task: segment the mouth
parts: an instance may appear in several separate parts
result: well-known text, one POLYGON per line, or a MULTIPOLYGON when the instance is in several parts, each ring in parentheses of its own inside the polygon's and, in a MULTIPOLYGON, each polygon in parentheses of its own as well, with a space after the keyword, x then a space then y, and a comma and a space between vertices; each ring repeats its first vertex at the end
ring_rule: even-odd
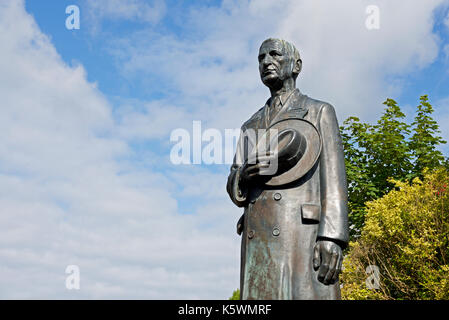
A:
POLYGON ((277 72, 276 71, 274 68, 270 68, 265 70, 264 70, 262 74, 264 76, 277 72))

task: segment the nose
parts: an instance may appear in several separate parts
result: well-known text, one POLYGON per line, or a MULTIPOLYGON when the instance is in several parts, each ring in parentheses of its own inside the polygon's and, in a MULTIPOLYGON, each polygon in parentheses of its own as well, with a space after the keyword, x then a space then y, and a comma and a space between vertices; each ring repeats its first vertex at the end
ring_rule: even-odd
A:
POLYGON ((272 59, 271 59, 270 55, 266 54, 268 55, 265 55, 261 62, 262 62, 263 66, 265 67, 271 64, 272 63, 272 59))
POLYGON ((264 69, 265 69, 273 64, 272 62, 273 62, 271 57, 269 55, 265 55, 261 62, 260 63, 263 68, 264 69))

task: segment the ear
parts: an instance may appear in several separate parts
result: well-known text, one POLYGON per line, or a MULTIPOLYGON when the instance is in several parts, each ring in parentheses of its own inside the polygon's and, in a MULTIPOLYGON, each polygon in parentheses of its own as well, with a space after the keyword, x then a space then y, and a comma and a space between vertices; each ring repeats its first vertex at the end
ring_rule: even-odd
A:
POLYGON ((301 72, 302 68, 302 61, 301 59, 297 59, 294 65, 293 69, 293 73, 297 75, 301 72))

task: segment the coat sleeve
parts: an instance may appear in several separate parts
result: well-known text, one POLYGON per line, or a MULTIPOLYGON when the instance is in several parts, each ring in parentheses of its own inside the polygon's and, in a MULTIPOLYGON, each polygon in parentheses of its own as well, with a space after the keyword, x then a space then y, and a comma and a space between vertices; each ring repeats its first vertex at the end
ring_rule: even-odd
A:
POLYGON ((329 104, 324 104, 321 109, 320 122, 319 123, 322 141, 322 150, 320 160, 320 182, 321 204, 322 209, 320 223, 318 233, 318 238, 323 238, 333 240, 339 243, 342 247, 346 247, 349 240, 348 213, 347 200, 348 200, 346 174, 342 140, 340 135, 338 123, 334 108, 329 104))
POLYGON ((243 163, 243 154, 244 142, 243 144, 244 135, 242 134, 243 128, 242 129, 237 145, 236 153, 231 168, 227 183, 227 191, 232 201, 239 207, 243 207, 246 205, 247 195, 248 190, 240 184, 240 169, 243 163))

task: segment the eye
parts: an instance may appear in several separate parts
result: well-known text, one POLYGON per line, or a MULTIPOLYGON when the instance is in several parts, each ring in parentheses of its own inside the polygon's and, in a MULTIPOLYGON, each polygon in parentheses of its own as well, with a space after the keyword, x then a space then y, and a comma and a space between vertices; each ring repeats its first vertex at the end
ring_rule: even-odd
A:
POLYGON ((262 54, 258 56, 258 60, 259 62, 262 61, 265 56, 265 54, 262 54))
POLYGON ((282 55, 279 51, 273 50, 271 52, 270 50, 270 55, 273 56, 281 56, 282 55))

